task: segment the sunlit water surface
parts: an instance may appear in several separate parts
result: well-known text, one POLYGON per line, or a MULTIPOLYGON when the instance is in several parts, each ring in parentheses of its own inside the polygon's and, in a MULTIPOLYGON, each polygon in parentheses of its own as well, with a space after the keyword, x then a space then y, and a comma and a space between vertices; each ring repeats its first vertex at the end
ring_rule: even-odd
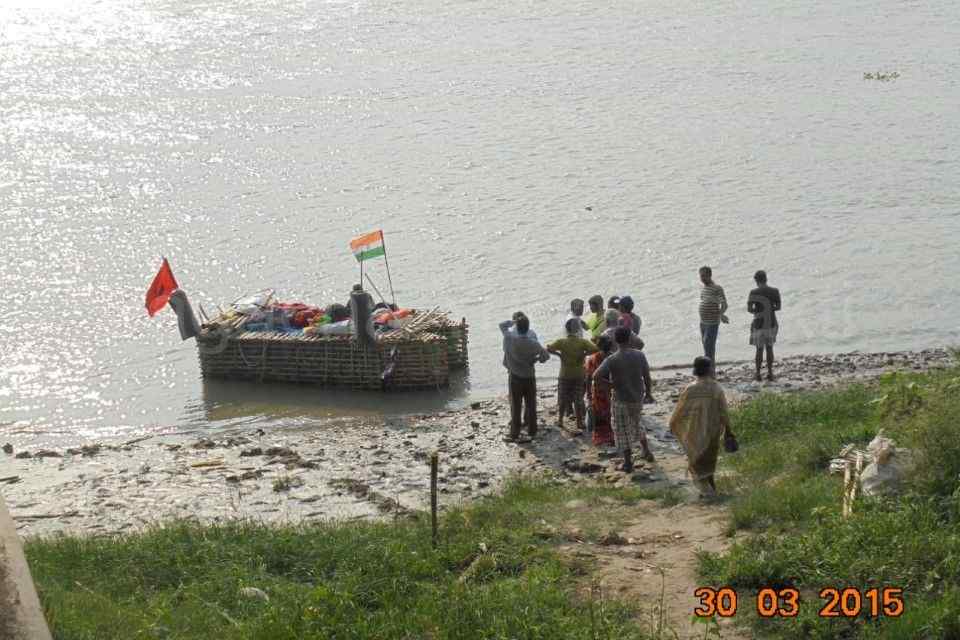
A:
MULTIPOLYGON (((783 295, 781 353, 907 349, 957 342, 960 118, 958 9, 950 2, 745 3, 741 2, 384 2, 205 0, 7 0, 0 5, 0 337, 0 437, 48 441, 247 424, 311 427, 332 416, 430 410, 502 391, 498 320, 525 309, 542 337, 556 337, 569 298, 629 293, 637 300, 652 363, 688 362, 696 352, 697 266, 712 264, 734 307, 718 347, 722 358, 748 358, 745 300, 755 268, 766 268, 783 295), (471 370, 449 393, 379 397, 313 389, 202 382, 194 343, 179 341, 172 312, 146 317, 143 292, 166 254, 183 288, 208 310, 266 286, 286 297, 323 304, 343 300, 358 272, 345 244, 355 233, 383 227, 400 304, 448 308, 471 323, 471 370), (899 72, 894 81, 864 80, 864 72, 899 72)), ((553 377, 558 364, 549 363, 540 375, 553 377)))

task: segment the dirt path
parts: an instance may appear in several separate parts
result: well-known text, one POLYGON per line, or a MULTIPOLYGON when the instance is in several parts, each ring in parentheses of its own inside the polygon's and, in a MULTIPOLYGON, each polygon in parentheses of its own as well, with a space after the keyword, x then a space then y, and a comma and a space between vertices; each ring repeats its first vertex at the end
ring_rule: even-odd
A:
MULTIPOLYGON (((605 469, 580 482, 593 482, 620 487, 634 486, 649 490, 651 494, 661 493, 666 498, 643 500, 636 504, 624 505, 614 499, 602 499, 594 504, 574 500, 564 505, 569 517, 565 536, 569 541, 560 548, 573 559, 588 562, 593 569, 582 585, 583 597, 614 598, 639 606, 642 624, 658 638, 703 638, 704 626, 691 624, 691 617, 698 601, 693 592, 702 585, 697 572, 697 555, 699 551, 721 552, 733 541, 725 533, 728 515, 722 504, 701 502, 686 475, 686 461, 677 442, 670 436, 663 416, 645 416, 644 420, 657 462, 642 466, 631 478, 615 470, 617 461, 593 449, 584 449, 581 461, 601 466, 605 469), (593 535, 581 534, 581 528, 594 528, 593 535)), ((723 638, 748 638, 724 619, 720 628, 723 638)))

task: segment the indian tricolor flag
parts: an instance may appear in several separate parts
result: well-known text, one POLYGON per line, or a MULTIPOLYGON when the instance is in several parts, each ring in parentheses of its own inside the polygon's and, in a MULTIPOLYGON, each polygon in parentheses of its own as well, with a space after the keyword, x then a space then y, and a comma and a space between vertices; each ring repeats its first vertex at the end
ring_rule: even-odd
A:
POLYGON ((376 230, 353 239, 350 243, 350 247, 358 262, 385 255, 384 243, 382 230, 376 230))

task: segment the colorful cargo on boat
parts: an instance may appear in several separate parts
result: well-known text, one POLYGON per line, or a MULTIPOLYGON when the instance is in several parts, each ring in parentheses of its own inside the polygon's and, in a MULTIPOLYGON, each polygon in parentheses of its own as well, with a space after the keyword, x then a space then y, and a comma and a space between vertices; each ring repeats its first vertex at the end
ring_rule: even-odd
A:
POLYGON ((355 389, 383 390, 441 389, 449 384, 451 372, 468 366, 468 326, 465 320, 452 321, 448 313, 435 309, 428 311, 411 310, 400 322, 393 322, 377 331, 375 343, 368 345, 350 335, 318 334, 283 325, 272 328, 268 324, 250 322, 252 317, 232 309, 202 326, 197 342, 203 377, 237 380, 298 382, 355 389), (251 331, 246 328, 247 323, 256 325, 260 330, 251 331))

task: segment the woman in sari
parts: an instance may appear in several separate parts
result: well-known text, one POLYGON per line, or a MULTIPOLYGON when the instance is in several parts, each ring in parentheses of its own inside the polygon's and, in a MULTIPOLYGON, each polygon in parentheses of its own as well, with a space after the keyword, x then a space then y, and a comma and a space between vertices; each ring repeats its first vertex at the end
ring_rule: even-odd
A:
POLYGON ((602 335, 598 339, 597 344, 599 351, 589 356, 586 360, 585 366, 586 382, 586 392, 589 407, 593 417, 593 431, 592 442, 594 446, 612 446, 614 442, 614 437, 611 425, 610 387, 604 382, 594 382, 593 375, 613 349, 613 343, 608 336, 602 335))
POLYGON ((693 372, 696 379, 683 390, 670 420, 670 430, 682 444, 686 453, 690 476, 703 497, 711 497, 717 495, 714 477, 721 440, 728 433, 732 436, 724 392, 711 374, 712 362, 708 357, 696 357, 693 372))

